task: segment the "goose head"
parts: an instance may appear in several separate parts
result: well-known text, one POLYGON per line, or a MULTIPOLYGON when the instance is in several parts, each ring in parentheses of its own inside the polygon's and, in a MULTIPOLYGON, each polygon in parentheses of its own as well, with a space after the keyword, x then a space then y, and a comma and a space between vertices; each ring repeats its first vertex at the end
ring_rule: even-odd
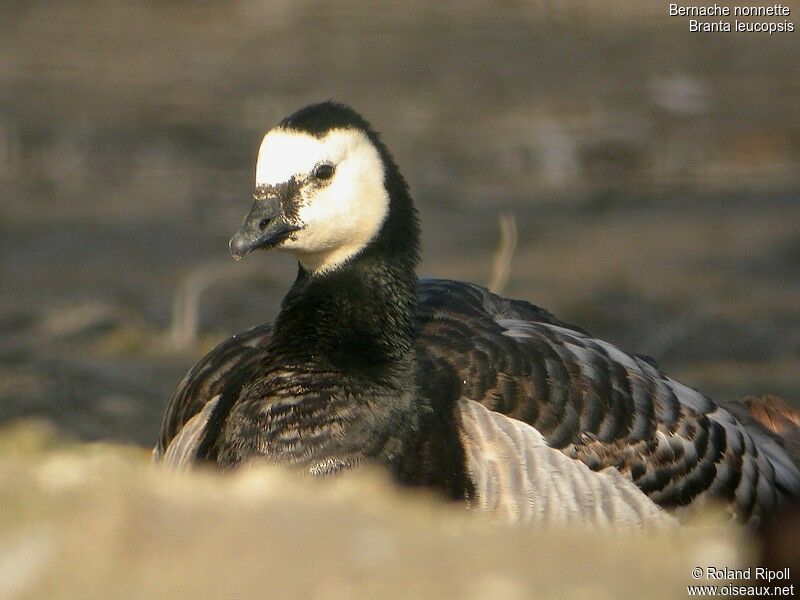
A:
MULTIPOLYGON (((295 113, 267 132, 260 146, 255 171, 255 186, 252 205, 240 228, 229 242, 230 251, 237 260, 257 249, 274 249, 290 253, 313 275, 334 270, 356 257, 378 237, 390 213, 390 194, 387 188, 387 165, 397 171, 384 147, 370 127, 355 111, 341 104, 326 102, 309 106, 295 113)), ((404 181, 400 187, 405 191, 404 181)))

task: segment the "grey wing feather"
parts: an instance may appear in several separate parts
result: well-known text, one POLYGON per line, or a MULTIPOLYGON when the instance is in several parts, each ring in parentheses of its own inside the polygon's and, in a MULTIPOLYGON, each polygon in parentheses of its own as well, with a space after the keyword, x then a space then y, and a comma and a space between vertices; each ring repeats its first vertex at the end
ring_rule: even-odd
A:
POLYGON ((530 522, 557 524, 581 522, 596 525, 667 525, 675 520, 663 510, 613 467, 594 472, 585 465, 548 446, 543 436, 531 426, 488 409, 474 401, 463 399, 457 403, 461 425, 461 439, 465 452, 468 472, 474 487, 473 506, 509 522, 530 522))

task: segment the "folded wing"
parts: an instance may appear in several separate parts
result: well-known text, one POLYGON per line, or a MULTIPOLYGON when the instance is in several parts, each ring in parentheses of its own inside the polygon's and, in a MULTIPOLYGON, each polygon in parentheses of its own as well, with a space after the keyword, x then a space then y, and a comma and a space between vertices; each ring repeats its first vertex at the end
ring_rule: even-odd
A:
POLYGON ((422 388, 433 395, 447 393, 479 403, 491 411, 535 428, 549 446, 598 473, 613 468, 662 508, 689 507, 708 495, 726 504, 737 518, 745 522, 771 511, 784 498, 800 494, 800 474, 786 452, 783 440, 755 422, 742 423, 727 410, 698 392, 664 375, 649 358, 628 354, 569 325, 527 302, 503 299, 477 286, 457 282, 433 281, 423 285, 418 349, 422 388))

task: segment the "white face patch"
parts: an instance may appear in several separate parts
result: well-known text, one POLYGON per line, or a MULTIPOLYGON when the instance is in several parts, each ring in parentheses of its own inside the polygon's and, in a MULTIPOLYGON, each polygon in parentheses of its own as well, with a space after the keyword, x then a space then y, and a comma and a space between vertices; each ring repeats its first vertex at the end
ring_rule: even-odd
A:
POLYGON ((294 177, 296 181, 303 182, 297 215, 297 224, 303 227, 278 247, 295 255, 305 268, 315 273, 332 270, 363 249, 378 233, 389 211, 389 197, 384 185, 384 167, 378 151, 363 132, 352 129, 334 129, 321 138, 300 132, 275 128, 266 134, 260 146, 256 168, 256 186, 269 186, 283 183, 294 177), (333 176, 328 180, 317 182, 310 176, 315 167, 322 163, 331 164, 334 168, 333 176))

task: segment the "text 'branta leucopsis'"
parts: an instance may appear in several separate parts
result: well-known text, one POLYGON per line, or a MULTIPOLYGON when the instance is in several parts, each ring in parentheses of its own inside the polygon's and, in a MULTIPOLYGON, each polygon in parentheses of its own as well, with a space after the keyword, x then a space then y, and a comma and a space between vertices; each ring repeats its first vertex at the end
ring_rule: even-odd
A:
MULTIPOLYGON (((524 301, 504 299, 470 283, 417 279, 419 231, 416 213, 405 182, 386 147, 364 119, 345 105, 329 102, 304 107, 267 133, 259 149, 253 206, 229 246, 237 259, 257 249, 291 252, 299 261, 299 272, 272 325, 261 325, 222 343, 190 370, 173 395, 164 418, 155 457, 179 469, 201 461, 227 469, 261 459, 323 477, 372 462, 384 466, 399 483, 436 488, 453 498, 512 520, 548 522, 640 523, 669 518, 670 509, 693 506, 710 497, 722 502, 741 522, 757 519, 800 490, 797 455, 786 451, 799 429, 794 424, 781 435, 767 429, 744 404, 725 407, 661 373, 652 361, 622 351, 524 301)), ((794 419, 784 405, 770 409, 794 419)))

